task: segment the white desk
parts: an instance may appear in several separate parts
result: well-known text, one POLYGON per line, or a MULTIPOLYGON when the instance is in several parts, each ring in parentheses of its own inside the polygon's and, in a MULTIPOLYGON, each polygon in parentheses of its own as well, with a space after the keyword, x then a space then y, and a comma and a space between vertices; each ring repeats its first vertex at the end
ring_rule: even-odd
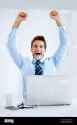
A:
POLYGON ((72 104, 71 105, 57 106, 48 106, 40 107, 36 107, 32 109, 31 108, 29 109, 24 109, 14 110, 10 110, 6 109, 3 107, 0 108, 0 117, 36 117, 34 116, 39 117, 39 116, 42 117, 46 117, 44 116, 49 117, 77 117, 77 100, 73 100, 72 104))

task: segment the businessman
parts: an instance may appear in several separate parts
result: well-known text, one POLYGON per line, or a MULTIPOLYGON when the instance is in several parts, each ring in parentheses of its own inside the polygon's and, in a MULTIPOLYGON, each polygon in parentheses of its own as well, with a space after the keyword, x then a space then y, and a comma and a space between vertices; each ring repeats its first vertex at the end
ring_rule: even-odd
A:
POLYGON ((27 58, 23 58, 21 54, 17 52, 16 45, 16 34, 18 29, 22 22, 27 20, 28 14, 25 12, 20 12, 17 16, 15 21, 12 27, 12 30, 10 34, 9 33, 8 41, 7 45, 12 58, 13 58, 14 61, 22 73, 23 77, 23 78, 28 75, 52 75, 56 70, 61 61, 67 45, 67 35, 63 27, 62 20, 61 22, 61 17, 59 11, 55 10, 51 10, 49 14, 50 18, 54 20, 58 28, 59 32, 59 36, 60 44, 56 52, 52 57, 48 57, 46 58, 44 57, 45 55, 46 50, 47 46, 46 41, 44 37, 45 36, 39 35, 34 37, 31 42, 31 50, 33 58, 32 60, 31 60, 27 58))
MULTIPOLYGON (((59 33, 59 37, 60 43, 58 48, 54 55, 50 57, 46 57, 45 59, 45 54, 47 46, 46 41, 44 37, 45 36, 39 35, 34 37, 31 42, 31 50, 33 59, 31 60, 27 58, 23 58, 21 54, 19 53, 18 52, 16 48, 16 34, 18 30, 18 29, 22 22, 27 20, 28 14, 25 12, 20 12, 17 16, 15 21, 12 27, 12 30, 10 34, 9 34, 7 46, 9 50, 10 54, 13 59, 15 63, 18 67, 20 70, 22 74, 23 82, 22 86, 23 92, 23 100, 26 95, 25 76, 26 77, 28 75, 51 75, 55 72, 59 65, 61 61, 64 54, 65 50, 67 47, 67 35, 63 27, 62 20, 61 22, 61 17, 59 11, 55 10, 51 10, 49 14, 50 18, 54 20, 58 28, 59 33)), ((23 108, 23 102, 20 106, 19 104, 19 108, 23 108)))

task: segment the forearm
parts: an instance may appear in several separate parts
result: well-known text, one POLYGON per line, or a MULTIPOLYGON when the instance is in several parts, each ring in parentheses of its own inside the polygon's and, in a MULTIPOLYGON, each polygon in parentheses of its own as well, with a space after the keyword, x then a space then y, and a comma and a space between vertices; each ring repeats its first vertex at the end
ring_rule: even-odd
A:
POLYGON ((16 28, 12 28, 12 29, 8 37, 8 44, 7 42, 8 47, 11 51, 15 49, 16 47, 16 31, 17 29, 16 28))
POLYGON ((55 65, 59 64, 59 63, 61 60, 65 52, 65 48, 67 48, 67 34, 62 26, 59 26, 59 37, 60 43, 58 48, 56 52, 53 57, 55 64, 55 65))
POLYGON ((22 65, 22 59, 20 55, 17 51, 16 46, 16 35, 17 29, 16 28, 12 28, 12 30, 10 34, 9 34, 7 46, 11 56, 16 64, 18 67, 19 65, 19 69, 22 65))
POLYGON ((19 28, 20 24, 21 24, 20 20, 16 19, 12 27, 14 29, 15 28, 19 28))
POLYGON ((59 27, 63 27, 63 23, 61 18, 59 16, 59 19, 54 20, 56 21, 56 25, 59 27))
POLYGON ((66 44, 67 44, 67 32, 65 30, 63 26, 59 26, 58 30, 59 28, 59 34, 60 46, 62 46, 66 44))

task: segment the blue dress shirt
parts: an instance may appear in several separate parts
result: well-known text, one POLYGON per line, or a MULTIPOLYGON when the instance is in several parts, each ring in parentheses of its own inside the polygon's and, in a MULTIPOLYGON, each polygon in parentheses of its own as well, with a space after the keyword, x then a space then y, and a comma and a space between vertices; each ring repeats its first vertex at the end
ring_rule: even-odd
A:
MULTIPOLYGON (((16 36, 17 28, 12 28, 12 30, 10 34, 9 34, 7 46, 11 55, 11 56, 16 64, 19 68, 22 74, 23 78, 23 82, 24 82, 25 76, 30 75, 34 75, 35 73, 35 65, 34 65, 36 60, 35 59, 31 60, 27 58, 23 58, 20 54, 20 53, 17 52, 16 45, 16 36)), ((62 26, 60 26, 59 28, 58 26, 59 32, 59 36, 60 44, 56 52, 52 57, 48 57, 44 59, 40 60, 44 63, 43 66, 43 71, 44 73, 42 74, 47 75, 53 75, 51 74, 55 73, 56 70, 62 58, 65 51, 65 49, 67 45, 67 34, 62 26)), ((24 85, 23 88, 25 87, 24 85)))
MULTIPOLYGON (((16 47, 16 35, 17 29, 15 28, 14 27, 9 35, 8 42, 9 43, 7 43, 9 51, 11 55, 11 56, 16 64, 19 68, 21 71, 24 77, 25 76, 30 75, 34 75, 35 73, 35 69, 34 62, 35 64, 35 59, 31 60, 27 58, 24 58, 17 52, 16 47)), ((44 75, 52 75, 55 71, 63 56, 67 43, 67 36, 66 32, 65 32, 63 27, 59 27, 59 35, 60 43, 59 47, 54 55, 51 57, 46 58, 41 60, 43 63, 44 61, 43 72, 44 70, 44 75)))

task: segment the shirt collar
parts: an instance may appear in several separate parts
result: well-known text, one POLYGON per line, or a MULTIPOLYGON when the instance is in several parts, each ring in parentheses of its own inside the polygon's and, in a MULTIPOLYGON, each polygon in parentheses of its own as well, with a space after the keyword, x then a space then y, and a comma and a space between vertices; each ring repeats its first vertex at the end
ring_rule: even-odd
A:
MULTIPOLYGON (((43 57, 40 61, 43 65, 44 63, 45 57, 43 57)), ((37 60, 34 58, 33 57, 32 63, 35 64, 37 60)))

